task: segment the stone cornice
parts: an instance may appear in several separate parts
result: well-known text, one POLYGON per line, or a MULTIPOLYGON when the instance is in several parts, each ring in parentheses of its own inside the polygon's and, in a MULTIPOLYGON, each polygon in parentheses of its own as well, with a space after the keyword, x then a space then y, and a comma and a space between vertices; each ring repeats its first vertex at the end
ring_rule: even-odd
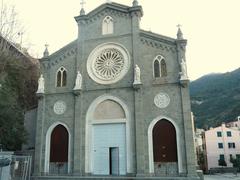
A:
POLYGON ((140 36, 155 40, 163 42, 171 45, 175 45, 176 41, 176 39, 162 35, 151 32, 150 31, 140 30, 140 36))
POLYGON ((112 34, 103 36, 98 38, 87 39, 84 41, 88 42, 92 42, 100 40, 113 41, 116 39, 121 38, 127 37, 131 37, 132 34, 130 33, 126 33, 128 34, 122 34, 118 35, 112 34))
POLYGON ((132 15, 133 13, 138 16, 142 16, 143 15, 143 11, 141 6, 131 7, 116 3, 112 2, 113 3, 106 3, 98 7, 86 15, 82 15, 75 17, 75 20, 80 24, 88 24, 93 22, 97 20, 103 16, 109 15, 123 17, 128 17, 132 15))
POLYGON ((176 43, 175 39, 169 38, 167 40, 165 36, 152 34, 153 33, 148 34, 142 31, 140 33, 140 40, 142 44, 153 47, 159 49, 163 50, 164 51, 176 53, 177 50, 176 43))
POLYGON ((62 48, 51 55, 45 58, 40 59, 41 63, 44 68, 49 69, 53 66, 54 66, 63 60, 71 56, 73 56, 77 54, 77 40, 76 40, 72 42, 62 48))

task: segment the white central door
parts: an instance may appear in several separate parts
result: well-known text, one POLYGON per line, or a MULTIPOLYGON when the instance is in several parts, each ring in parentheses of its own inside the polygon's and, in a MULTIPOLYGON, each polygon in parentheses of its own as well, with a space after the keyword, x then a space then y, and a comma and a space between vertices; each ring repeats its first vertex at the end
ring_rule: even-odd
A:
POLYGON ((93 157, 92 161, 93 169, 93 174, 98 175, 125 175, 126 173, 126 130, 125 123, 119 124, 121 123, 117 124, 107 124, 93 125, 92 138, 92 149, 93 157))

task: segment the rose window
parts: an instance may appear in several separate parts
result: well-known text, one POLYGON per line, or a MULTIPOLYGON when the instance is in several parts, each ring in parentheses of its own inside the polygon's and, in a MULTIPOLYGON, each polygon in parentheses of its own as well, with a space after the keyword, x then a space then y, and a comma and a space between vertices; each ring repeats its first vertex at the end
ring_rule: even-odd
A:
POLYGON ((110 48, 112 49, 107 49, 102 51, 96 59, 94 63, 94 68, 96 72, 97 75, 100 79, 109 80, 113 79, 120 74, 124 66, 124 58, 121 52, 120 52, 116 49, 110 48))
POLYGON ((106 84, 104 85, 116 83, 124 77, 128 71, 130 66, 130 56, 126 48, 122 45, 110 42, 111 43, 107 43, 101 44, 94 49, 90 54, 87 61, 87 70, 89 77, 97 83, 100 84, 106 84))

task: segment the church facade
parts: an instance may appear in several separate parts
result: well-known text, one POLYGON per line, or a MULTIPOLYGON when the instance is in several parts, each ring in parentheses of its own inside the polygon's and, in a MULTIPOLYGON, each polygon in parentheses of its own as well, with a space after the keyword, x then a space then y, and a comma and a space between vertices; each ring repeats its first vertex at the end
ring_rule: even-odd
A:
POLYGON ((187 72, 185 60, 185 50, 187 41, 182 36, 180 28, 176 39, 145 31, 140 29, 140 20, 143 15, 142 7, 134 0, 132 7, 112 2, 103 4, 86 15, 83 8, 80 15, 74 18, 78 25, 78 38, 50 56, 46 48, 44 56, 40 61, 42 75, 39 80, 38 94, 39 98, 38 106, 34 172, 36 178, 47 176, 51 177, 71 175, 81 178, 88 176, 96 177, 100 176, 155 177, 181 177, 185 179, 197 179, 193 139, 193 134, 187 72))

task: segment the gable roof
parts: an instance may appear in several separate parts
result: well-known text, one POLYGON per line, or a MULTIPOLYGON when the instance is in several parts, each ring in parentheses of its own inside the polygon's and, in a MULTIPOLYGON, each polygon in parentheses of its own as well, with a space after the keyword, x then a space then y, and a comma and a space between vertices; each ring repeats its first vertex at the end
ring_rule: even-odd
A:
POLYGON ((86 15, 80 15, 75 17, 76 22, 77 21, 81 19, 83 18, 81 17, 89 18, 101 12, 106 9, 110 9, 123 13, 129 13, 135 11, 140 11, 142 17, 143 13, 143 11, 141 6, 136 6, 132 7, 117 3, 113 2, 109 3, 105 3, 99 6, 93 10, 91 11, 86 15))
POLYGON ((60 55, 65 53, 66 51, 77 48, 77 40, 75 40, 71 42, 58 50, 53 53, 47 57, 44 57, 39 60, 52 59, 58 57, 60 55))
POLYGON ((154 33, 150 31, 140 30, 140 36, 143 37, 148 38, 153 40, 157 40, 168 44, 174 44, 176 41, 176 39, 166 36, 160 34, 154 33))

